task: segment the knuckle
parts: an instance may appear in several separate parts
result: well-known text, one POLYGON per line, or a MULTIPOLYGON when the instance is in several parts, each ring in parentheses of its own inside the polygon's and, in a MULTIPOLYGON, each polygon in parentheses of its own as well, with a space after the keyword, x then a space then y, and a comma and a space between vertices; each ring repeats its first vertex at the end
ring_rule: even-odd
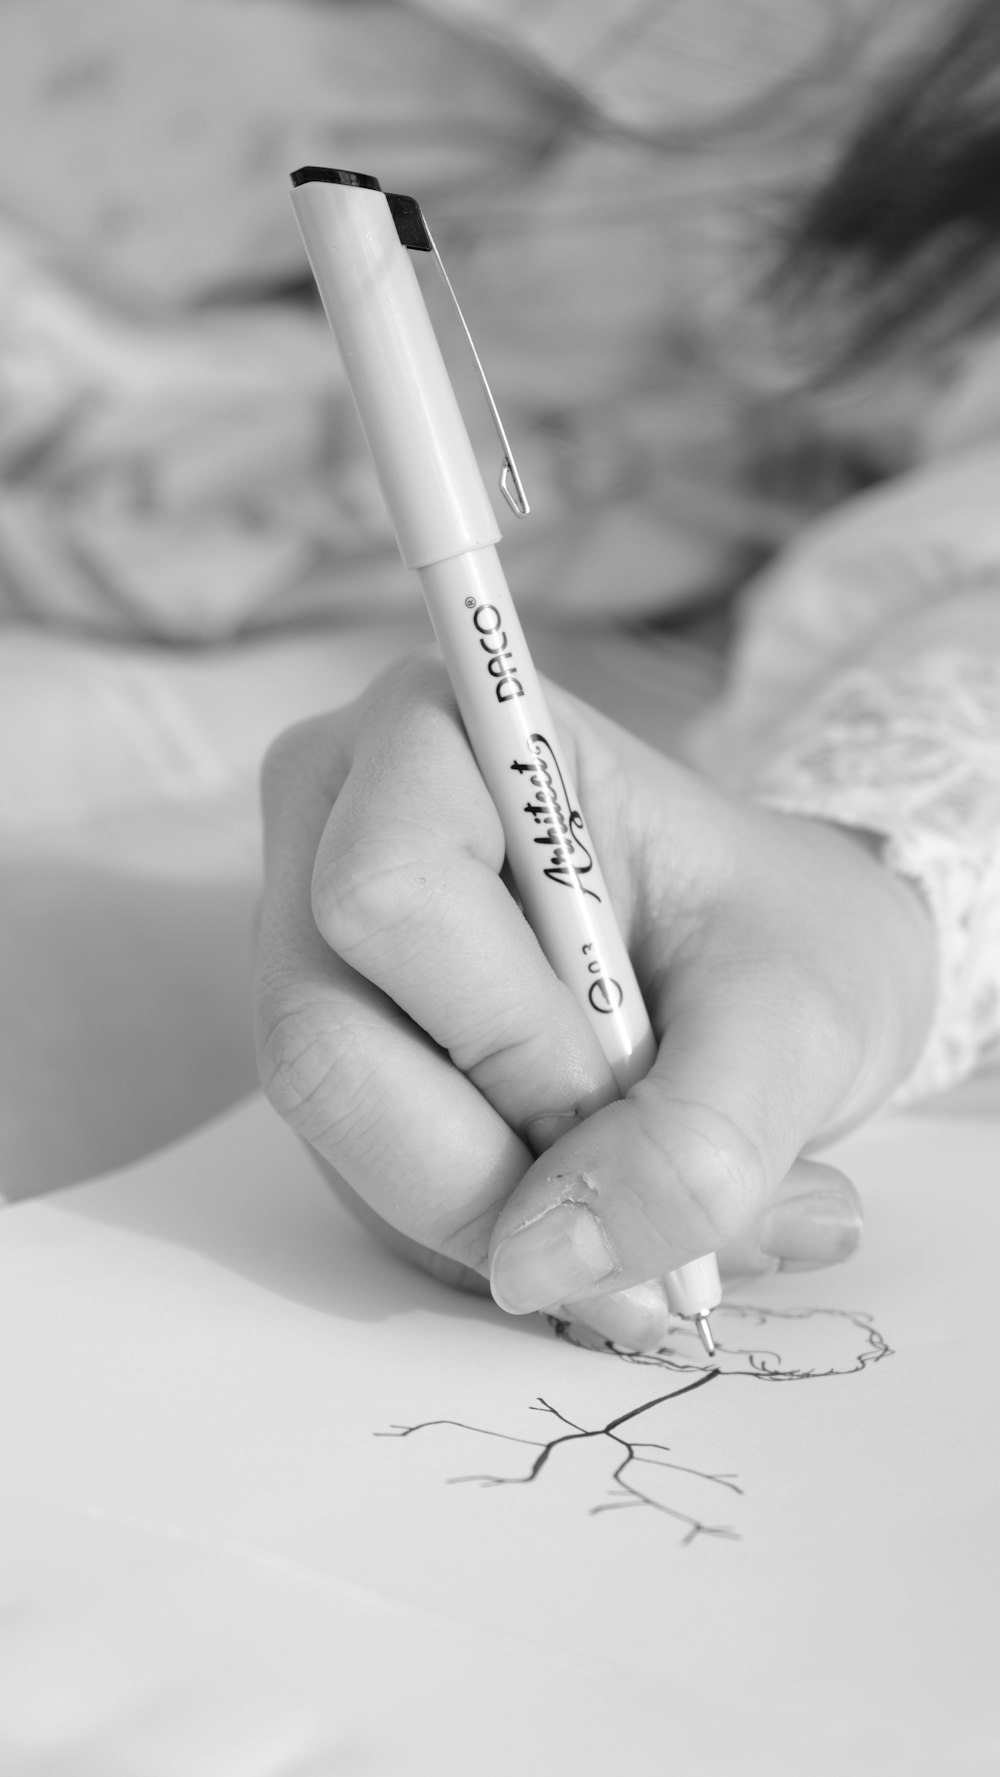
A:
POLYGON ((377 1077, 362 1029, 336 1017, 329 1009, 303 1008, 284 1013, 262 1036, 258 1044, 258 1070, 262 1089, 274 1109, 296 1133, 314 1145, 336 1146, 347 1134, 374 1114, 377 1100, 377 1077))
POLYGON ((371 681, 354 705, 359 733, 387 727, 395 731, 405 729, 416 719, 426 720, 431 711, 437 715, 446 712, 453 718, 455 709, 454 693, 435 643, 417 646, 382 669, 371 681))
POLYGON ((427 908, 434 895, 434 871, 430 860, 403 849, 388 832, 354 842, 326 860, 314 876, 312 888, 312 911, 318 928, 331 947, 347 960, 375 941, 384 944, 394 936, 404 936, 412 921, 427 908))

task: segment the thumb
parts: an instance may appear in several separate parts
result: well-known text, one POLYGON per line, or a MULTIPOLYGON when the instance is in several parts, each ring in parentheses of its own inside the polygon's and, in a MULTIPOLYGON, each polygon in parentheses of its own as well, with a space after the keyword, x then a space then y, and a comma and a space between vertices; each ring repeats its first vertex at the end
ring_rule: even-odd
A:
MULTIPOLYGON (((502 1208, 490 1244, 491 1287, 499 1305, 516 1314, 624 1288, 666 1273, 703 1254, 744 1244, 765 1219, 803 1145, 826 1123, 849 1086, 849 1062, 828 1011, 821 1017, 814 990, 791 978, 780 995, 772 969, 751 971, 715 992, 700 969, 689 993, 676 995, 668 1030, 651 1073, 621 1101, 606 1107, 561 1137, 532 1167, 502 1208)), ((857 1221, 850 1192, 844 1208, 857 1221)))

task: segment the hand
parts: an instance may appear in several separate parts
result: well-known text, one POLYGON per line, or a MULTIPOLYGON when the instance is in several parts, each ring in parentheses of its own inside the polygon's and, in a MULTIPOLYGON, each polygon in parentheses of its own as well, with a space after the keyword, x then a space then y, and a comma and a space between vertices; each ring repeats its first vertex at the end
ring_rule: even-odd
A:
POLYGON ((490 1278, 496 1300, 513 1313, 573 1303, 573 1314, 621 1344, 656 1344, 668 1327, 662 1287, 649 1281, 712 1249, 738 1270, 830 1263, 852 1251, 860 1235, 860 1206, 846 1178, 799 1155, 857 1123, 884 1101, 916 1061, 932 1016, 936 959, 930 918, 916 891, 882 867, 867 836, 735 803, 567 695, 549 688, 555 717, 661 1045, 653 1071, 625 1099, 585 1116, 609 1084, 608 1064, 569 990, 555 978, 503 880, 504 836, 465 739, 443 669, 428 655, 391 670, 354 706, 291 729, 272 749, 264 770, 266 880, 259 948, 257 1012, 260 1077, 273 1105, 335 1171, 338 1188, 387 1239, 454 1283, 490 1278))

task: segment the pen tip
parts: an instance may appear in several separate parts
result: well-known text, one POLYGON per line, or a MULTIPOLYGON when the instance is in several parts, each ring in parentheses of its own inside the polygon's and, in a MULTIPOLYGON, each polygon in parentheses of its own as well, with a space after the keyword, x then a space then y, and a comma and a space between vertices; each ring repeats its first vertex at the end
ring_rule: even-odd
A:
POLYGON ((702 1313, 694 1316, 695 1323, 702 1344, 709 1358, 716 1356, 716 1347, 711 1328, 710 1320, 707 1313, 702 1313))

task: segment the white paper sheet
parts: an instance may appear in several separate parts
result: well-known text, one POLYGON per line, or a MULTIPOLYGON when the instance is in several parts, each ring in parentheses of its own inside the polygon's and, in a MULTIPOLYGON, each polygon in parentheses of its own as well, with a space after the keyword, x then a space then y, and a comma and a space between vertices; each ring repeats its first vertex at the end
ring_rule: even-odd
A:
POLYGON ((862 1256, 838 1271, 745 1285, 715 1317, 722 1355, 715 1374, 685 1331, 654 1361, 577 1348, 539 1318, 519 1322, 409 1272, 349 1220, 270 1109, 255 1099, 202 1133, 127 1172, 0 1214, 3 1616, 0 1620, 0 1770, 9 1777, 349 1777, 694 1769, 699 1777, 994 1773, 1000 1768, 998 1351, 1000 1347, 1000 1122, 915 1116, 875 1125, 842 1153, 867 1198, 870 1229, 862 1256))

